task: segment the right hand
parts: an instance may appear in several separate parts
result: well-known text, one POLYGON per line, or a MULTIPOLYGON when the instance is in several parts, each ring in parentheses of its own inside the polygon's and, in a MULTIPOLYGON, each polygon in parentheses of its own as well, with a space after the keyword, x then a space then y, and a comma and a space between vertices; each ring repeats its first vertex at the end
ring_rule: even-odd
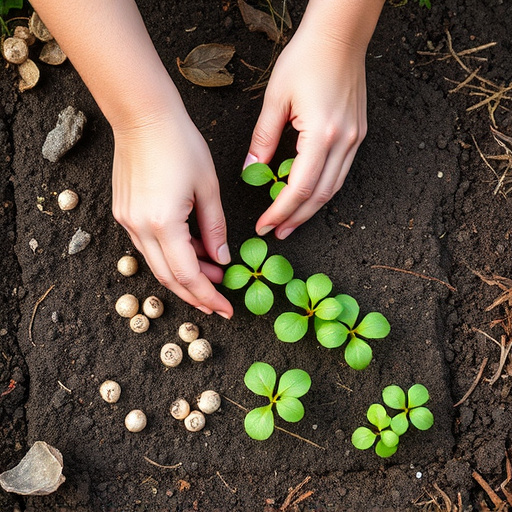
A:
POLYGON ((127 231, 136 247, 143 255, 158 281, 188 303, 208 314, 215 312, 225 318, 231 318, 234 309, 227 299, 216 290, 212 282, 218 283, 222 281, 223 271, 213 263, 228 264, 230 257, 226 239, 226 225, 220 198, 219 187, 214 165, 206 142, 183 108, 174 109, 173 113, 137 123, 133 126, 114 129, 115 145, 113 169, 113 213, 115 218, 127 231), (202 240, 192 239, 189 229, 188 218, 194 207, 202 240))

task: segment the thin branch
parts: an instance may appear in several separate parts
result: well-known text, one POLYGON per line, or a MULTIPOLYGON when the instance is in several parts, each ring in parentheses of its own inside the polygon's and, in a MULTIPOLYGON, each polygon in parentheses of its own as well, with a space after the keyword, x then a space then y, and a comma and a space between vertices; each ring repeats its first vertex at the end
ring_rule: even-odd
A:
POLYGON ((493 503, 498 508, 502 506, 504 502, 499 497, 490 486, 477 471, 473 471, 472 475, 473 477, 485 491, 493 503))
POLYGON ((180 462, 174 465, 162 465, 150 459, 146 456, 143 456, 144 460, 149 463, 157 467, 164 469, 176 469, 182 466, 182 462, 180 462))
POLYGON ((473 392, 477 386, 483 374, 483 372, 488 361, 488 360, 487 356, 482 362, 478 373, 474 381, 468 390, 460 401, 456 403, 453 407, 457 407, 466 401, 473 392))
POLYGON ((56 285, 51 285, 49 289, 37 300, 34 307, 29 325, 28 332, 29 341, 31 342, 33 346, 36 346, 32 338, 32 329, 37 310, 39 306, 45 299, 50 292, 55 286, 56 285))
POLYGON ((448 283, 441 280, 437 278, 429 276, 415 272, 404 269, 389 266, 385 265, 373 265, 369 268, 377 268, 391 270, 400 272, 418 277, 428 280, 437 282, 444 285, 451 291, 455 292, 458 290, 448 283))

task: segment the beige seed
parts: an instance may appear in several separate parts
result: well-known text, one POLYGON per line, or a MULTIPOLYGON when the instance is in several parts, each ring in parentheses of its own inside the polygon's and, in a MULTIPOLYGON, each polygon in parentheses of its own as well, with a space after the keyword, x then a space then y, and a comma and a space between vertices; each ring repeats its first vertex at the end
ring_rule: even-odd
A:
POLYGON ((190 406, 188 402, 183 398, 179 398, 173 402, 170 407, 170 414, 176 419, 180 420, 184 420, 190 413, 190 406))
POLYGON ((150 324, 149 319, 145 315, 141 314, 137 314, 130 319, 130 326, 133 331, 137 333, 142 333, 146 332, 149 328, 150 324))
POLYGON ((128 255, 123 255, 118 261, 117 265, 117 269, 123 276, 128 277, 133 276, 137 272, 138 268, 138 263, 135 257, 128 255))
POLYGON ((58 204, 61 210, 66 211, 74 209, 78 205, 79 197, 77 193, 69 189, 66 189, 59 194, 58 199, 58 204))
POLYGON ((183 358, 183 353, 181 347, 176 344, 172 343, 166 343, 161 349, 160 358, 163 364, 168 367, 177 367, 181 362, 183 358))
POLYGON ((125 418, 125 425, 127 429, 131 432, 140 432, 146 427, 147 423, 147 419, 145 413, 140 410, 136 409, 129 412, 125 418))
POLYGON ((116 382, 111 380, 107 380, 101 384, 100 389, 100 394, 104 401, 108 403, 115 403, 119 400, 121 393, 121 389, 120 385, 116 382))
POLYGON ((190 343, 195 340, 199 337, 199 329, 196 325, 191 322, 185 322, 179 327, 178 334, 181 339, 186 343, 190 343))
POLYGON ((184 420, 184 422, 186 429, 192 432, 197 432, 203 429, 205 425, 206 421, 204 415, 199 411, 193 410, 184 420))
POLYGON ((158 297, 154 296, 149 296, 151 297, 146 298, 143 304, 142 308, 144 313, 148 318, 153 319, 159 318, 163 314, 164 310, 164 306, 162 302, 158 297))
POLYGON ((212 349, 210 343, 205 339, 200 338, 193 341, 189 344, 188 351, 189 356, 195 361, 204 361, 212 356, 212 349))
POLYGON ((6 61, 10 63, 19 65, 26 61, 29 54, 29 50, 26 41, 17 37, 10 37, 5 39, 2 46, 2 53, 6 61))
POLYGON ((117 301, 115 307, 118 314, 122 317, 126 318, 130 318, 134 317, 137 313, 139 309, 139 301, 134 295, 130 294, 123 294, 117 301))
POLYGON ((211 414, 215 412, 220 408, 221 402, 221 397, 216 391, 212 390, 206 390, 201 393, 197 400, 198 407, 203 413, 207 414, 211 414))

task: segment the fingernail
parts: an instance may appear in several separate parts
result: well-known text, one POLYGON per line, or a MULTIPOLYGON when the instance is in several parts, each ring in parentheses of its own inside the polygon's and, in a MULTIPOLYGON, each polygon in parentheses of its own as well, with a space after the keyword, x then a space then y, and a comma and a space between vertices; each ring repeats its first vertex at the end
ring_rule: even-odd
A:
POLYGON ((250 153, 248 153, 246 157, 245 161, 243 165, 243 169, 244 169, 249 165, 255 163, 259 162, 258 161, 257 157, 250 153))
POLYGON ((269 226, 265 226, 258 231, 258 235, 261 236, 263 236, 270 232, 271 230, 275 228, 275 226, 273 225, 267 225, 269 226))
POLYGON ((222 311, 215 311, 215 313, 216 313, 220 316, 228 320, 230 319, 230 316, 226 313, 222 311))
POLYGON ((205 306, 196 306, 196 308, 204 313, 209 315, 213 313, 213 310, 210 309, 205 306))
POLYGON ((283 229, 278 235, 276 232, 276 237, 281 240, 285 239, 286 238, 293 232, 295 228, 285 228, 287 229, 283 229))
POLYGON ((217 251, 217 258, 219 263, 223 265, 230 263, 231 259, 229 248, 227 244, 226 243, 219 247, 217 251))

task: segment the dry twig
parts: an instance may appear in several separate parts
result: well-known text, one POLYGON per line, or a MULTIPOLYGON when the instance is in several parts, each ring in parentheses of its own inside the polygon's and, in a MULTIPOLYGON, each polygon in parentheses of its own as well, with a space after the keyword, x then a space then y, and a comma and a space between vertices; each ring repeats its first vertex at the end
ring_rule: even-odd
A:
POLYGON ((36 346, 34 342, 33 343, 32 333, 32 329, 37 310, 39 306, 45 299, 50 292, 55 286, 56 285, 51 285, 49 289, 36 301, 31 317, 28 330, 28 334, 29 340, 33 346, 36 346))
POLYGON ((315 491, 308 491, 295 498, 295 496, 301 489, 305 485, 312 479, 309 475, 305 479, 294 488, 290 489, 287 497, 278 511, 285 512, 291 505, 292 509, 300 503, 312 495, 315 491))
POLYGON ((157 467, 164 469, 176 469, 182 466, 182 462, 180 462, 174 465, 162 465, 152 460, 146 456, 143 456, 144 460, 149 463, 157 467))
POLYGON ((451 285, 437 278, 429 276, 408 270, 389 266, 385 265, 373 265, 369 268, 377 268, 391 270, 400 272, 418 277, 428 280, 437 282, 444 285, 451 291, 455 292, 458 290, 451 285))
POLYGON ((478 373, 474 381, 470 387, 461 400, 456 403, 453 407, 457 407, 466 401, 473 392, 478 384, 482 376, 485 367, 488 361, 488 360, 487 356, 482 362, 478 373))

